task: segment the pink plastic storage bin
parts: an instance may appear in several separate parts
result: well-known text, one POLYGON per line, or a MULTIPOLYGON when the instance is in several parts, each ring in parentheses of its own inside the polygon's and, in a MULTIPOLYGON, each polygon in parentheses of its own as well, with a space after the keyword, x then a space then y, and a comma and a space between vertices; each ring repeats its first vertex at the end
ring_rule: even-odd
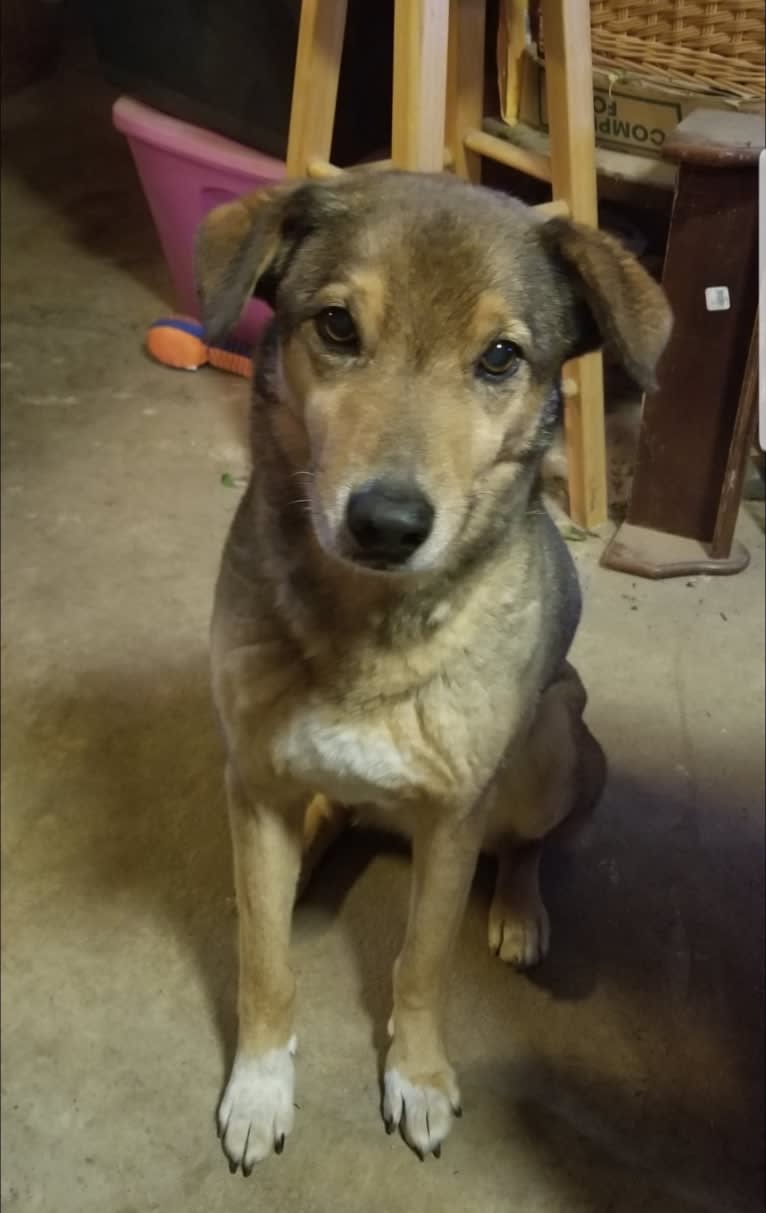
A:
MULTIPOLYGON (((233 141, 167 116, 124 96, 113 107, 114 126, 127 137, 148 204, 151 211, 174 286, 179 310, 198 318, 199 306, 194 282, 193 263, 194 238, 198 225, 210 209, 262 185, 272 184, 284 178, 285 167, 282 162, 260 154, 233 141)), ((247 307, 234 335, 244 342, 255 343, 270 313, 266 305, 254 300, 247 307)))

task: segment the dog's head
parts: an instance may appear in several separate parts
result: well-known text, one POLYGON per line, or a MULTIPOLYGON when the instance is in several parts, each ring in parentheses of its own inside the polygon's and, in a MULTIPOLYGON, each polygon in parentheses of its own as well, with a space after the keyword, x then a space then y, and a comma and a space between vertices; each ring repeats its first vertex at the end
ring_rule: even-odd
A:
POLYGON ((266 299, 275 308, 277 343, 273 391, 281 403, 272 429, 293 471, 306 473, 312 523, 321 546, 332 555, 378 570, 423 571, 441 565, 542 450, 550 405, 564 361, 607 343, 640 385, 648 388, 670 331, 670 313, 662 291, 630 255, 610 236, 560 218, 546 222, 503 195, 442 176, 396 173, 353 173, 329 182, 288 184, 265 190, 213 210, 203 223, 197 243, 197 276, 209 340, 219 339, 233 326, 251 294, 266 299))

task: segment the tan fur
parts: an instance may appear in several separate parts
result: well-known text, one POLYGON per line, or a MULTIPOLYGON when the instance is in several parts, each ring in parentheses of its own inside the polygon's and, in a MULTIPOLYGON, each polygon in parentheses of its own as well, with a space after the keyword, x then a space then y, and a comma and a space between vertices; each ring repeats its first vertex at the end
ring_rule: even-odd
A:
POLYGON ((246 1169, 281 1142, 293 1119, 271 1105, 290 1083, 294 985, 288 958, 290 921, 303 850, 316 860, 352 809, 412 838, 413 882, 407 933, 394 972, 392 1041, 386 1064, 384 1115, 421 1152, 439 1149, 460 1098, 443 1037, 443 998, 449 955, 482 846, 500 854, 500 877, 490 919, 491 948, 517 966, 538 961, 547 947, 548 926, 538 887, 539 843, 571 814, 595 804, 604 779, 603 758, 583 722, 585 689, 565 659, 580 612, 576 581, 568 554, 541 505, 538 468, 551 430, 544 418, 563 360, 600 340, 610 299, 609 337, 640 376, 651 377, 670 323, 660 290, 612 241, 570 225, 542 226, 530 212, 496 195, 443 178, 350 176, 326 186, 294 186, 221 209, 206 221, 200 238, 199 283, 210 325, 237 314, 254 283, 276 303, 277 326, 262 348, 253 411, 253 475, 229 536, 218 585, 212 632, 213 686, 228 748, 228 786, 240 921, 239 1050, 220 1119, 225 1150, 246 1169), (372 479, 405 475, 428 495, 435 508, 433 531, 404 567, 378 573, 355 562, 343 520, 350 492, 372 479), (319 309, 348 307, 361 337, 355 353, 327 347, 313 321, 319 309), (503 383, 487 382, 475 369, 483 349, 501 335, 524 351, 516 373, 503 383), (262 1074, 280 1073, 280 1087, 262 1074))

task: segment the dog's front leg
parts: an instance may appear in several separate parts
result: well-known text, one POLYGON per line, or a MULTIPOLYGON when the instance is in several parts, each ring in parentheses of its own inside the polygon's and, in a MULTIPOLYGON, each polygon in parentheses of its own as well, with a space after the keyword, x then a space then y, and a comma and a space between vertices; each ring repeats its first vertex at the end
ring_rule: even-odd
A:
POLYGON ((240 1163, 245 1173, 274 1150, 279 1154, 293 1126, 294 1063, 295 1041, 293 1034, 295 981, 289 965, 290 928, 301 859, 304 801, 276 807, 248 794, 230 764, 226 776, 239 921, 239 1020, 238 1047, 230 1077, 218 1110, 218 1124, 223 1147, 234 1170, 240 1163))
POLYGON ((444 1046, 444 1008, 450 954, 461 921, 479 853, 482 831, 479 817, 458 821, 428 816, 413 834, 413 872, 409 916, 404 944, 394 968, 394 1007, 389 1029, 393 1037, 385 1067, 383 1112, 388 1132, 400 1125, 407 1142, 421 1155, 440 1152, 441 1143, 450 1131, 453 1114, 461 1114, 459 1089, 444 1046))

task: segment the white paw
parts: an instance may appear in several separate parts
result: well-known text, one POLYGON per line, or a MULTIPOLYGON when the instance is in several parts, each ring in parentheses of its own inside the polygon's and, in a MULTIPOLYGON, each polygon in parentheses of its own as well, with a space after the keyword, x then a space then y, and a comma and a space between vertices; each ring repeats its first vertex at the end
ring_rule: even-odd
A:
POLYGON ((540 963, 548 953, 550 942, 550 922, 548 913, 542 901, 523 911, 505 906, 496 898, 491 905, 489 920, 489 946, 491 951, 503 961, 520 969, 530 968, 540 963))
POLYGON ((292 1131, 294 1120, 294 1060, 296 1041, 294 1036, 286 1047, 276 1048, 256 1057, 236 1056, 228 1083, 218 1109, 218 1127, 224 1150, 234 1171, 240 1164, 247 1175, 254 1165, 268 1156, 272 1150, 281 1154, 286 1136, 292 1131))
POLYGON ((450 1132, 453 1117, 462 1115, 459 1090, 452 1074, 445 1075, 446 1092, 430 1084, 417 1085, 411 1082, 395 1068, 386 1071, 384 1081, 383 1114, 387 1132, 391 1133, 400 1125, 406 1141, 423 1158, 430 1153, 440 1156, 441 1144, 450 1132))

